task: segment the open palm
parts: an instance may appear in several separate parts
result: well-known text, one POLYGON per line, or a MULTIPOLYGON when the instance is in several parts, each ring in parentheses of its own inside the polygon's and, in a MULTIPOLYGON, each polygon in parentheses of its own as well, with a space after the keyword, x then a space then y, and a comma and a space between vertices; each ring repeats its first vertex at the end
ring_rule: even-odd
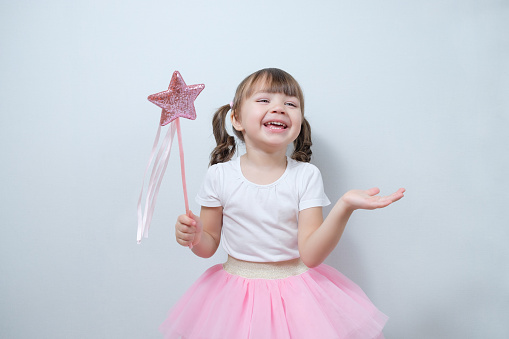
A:
POLYGON ((401 188, 392 194, 387 196, 379 196, 380 191, 377 187, 366 190, 353 190, 349 191, 343 195, 342 199, 345 204, 352 210, 361 209, 373 210, 374 209, 383 208, 401 199, 404 195, 405 189, 401 188))

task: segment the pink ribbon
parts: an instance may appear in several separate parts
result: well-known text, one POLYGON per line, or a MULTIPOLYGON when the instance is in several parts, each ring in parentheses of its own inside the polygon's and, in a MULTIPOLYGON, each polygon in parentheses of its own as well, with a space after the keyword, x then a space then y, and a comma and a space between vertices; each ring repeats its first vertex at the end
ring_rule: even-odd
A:
MULTIPOLYGON (((148 238, 148 234, 157 199, 163 176, 166 170, 170 155, 175 132, 177 130, 181 168, 181 173, 185 204, 186 214, 190 214, 187 192, 187 188, 185 176, 184 151, 183 151, 181 131, 179 118, 172 121, 155 159, 148 185, 147 195, 145 199, 145 205, 142 212, 142 201, 145 179, 157 149, 160 137, 161 126, 158 127, 155 140, 152 149, 148 164, 145 170, 140 194, 137 206, 138 218, 137 244, 141 242, 142 237, 148 238)), ((192 244, 188 246, 192 249, 192 244)))
POLYGON ((142 187, 137 205, 138 215, 138 221, 137 242, 140 243, 142 238, 143 237, 147 238, 149 229, 156 203, 159 190, 168 162, 172 144, 176 128, 175 124, 171 123, 154 162, 151 175, 149 180, 147 194, 145 201, 145 207, 142 213, 142 204, 141 204, 144 187, 145 178, 154 157, 160 137, 161 126, 159 126, 157 131, 156 136, 148 163, 144 173, 142 187))

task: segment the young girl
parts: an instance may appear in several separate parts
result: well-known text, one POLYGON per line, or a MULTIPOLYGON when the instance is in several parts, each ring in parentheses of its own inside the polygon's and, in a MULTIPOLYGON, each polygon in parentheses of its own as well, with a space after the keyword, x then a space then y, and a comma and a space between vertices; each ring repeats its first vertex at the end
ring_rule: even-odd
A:
POLYGON ((213 255, 221 242, 228 255, 226 263, 213 266, 202 275, 174 307, 160 329, 166 338, 205 339, 282 339, 383 338, 382 329, 388 318, 377 310, 360 288, 336 270, 322 263, 336 246, 353 211, 357 209, 373 209, 385 207, 403 197, 404 188, 386 197, 377 196, 378 188, 349 191, 339 199, 324 221, 321 207, 331 204, 324 192, 321 174, 315 166, 309 163, 311 156, 311 127, 304 117, 304 98, 300 86, 292 76, 282 70, 271 68, 253 73, 240 83, 232 103, 221 107, 214 115, 213 125, 217 146, 212 152, 210 166, 196 200, 201 206, 200 218, 193 214, 179 216, 176 223, 176 238, 179 245, 191 247, 196 256, 207 258, 213 255), (229 111, 235 135, 245 143, 246 153, 233 159, 236 148, 235 139, 227 133, 224 123, 229 111), (286 157, 287 146, 293 142, 294 146, 292 157, 286 157))

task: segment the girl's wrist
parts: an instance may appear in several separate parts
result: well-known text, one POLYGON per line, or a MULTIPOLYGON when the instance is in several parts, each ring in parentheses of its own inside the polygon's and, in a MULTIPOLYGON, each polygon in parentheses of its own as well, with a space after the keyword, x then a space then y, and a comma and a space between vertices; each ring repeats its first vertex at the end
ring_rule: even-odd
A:
POLYGON ((336 205, 337 205, 339 209, 346 213, 353 213, 356 209, 354 206, 349 203, 348 202, 346 198, 345 200, 345 194, 339 199, 336 205))

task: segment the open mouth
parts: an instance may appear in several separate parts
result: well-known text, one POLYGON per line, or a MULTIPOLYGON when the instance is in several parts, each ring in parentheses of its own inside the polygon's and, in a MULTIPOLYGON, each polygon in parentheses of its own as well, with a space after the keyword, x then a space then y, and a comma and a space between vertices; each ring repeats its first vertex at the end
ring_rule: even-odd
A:
POLYGON ((287 125, 281 122, 271 121, 266 123, 265 122, 264 126, 269 128, 272 129, 277 129, 281 130, 282 129, 286 129, 287 127, 287 125))

